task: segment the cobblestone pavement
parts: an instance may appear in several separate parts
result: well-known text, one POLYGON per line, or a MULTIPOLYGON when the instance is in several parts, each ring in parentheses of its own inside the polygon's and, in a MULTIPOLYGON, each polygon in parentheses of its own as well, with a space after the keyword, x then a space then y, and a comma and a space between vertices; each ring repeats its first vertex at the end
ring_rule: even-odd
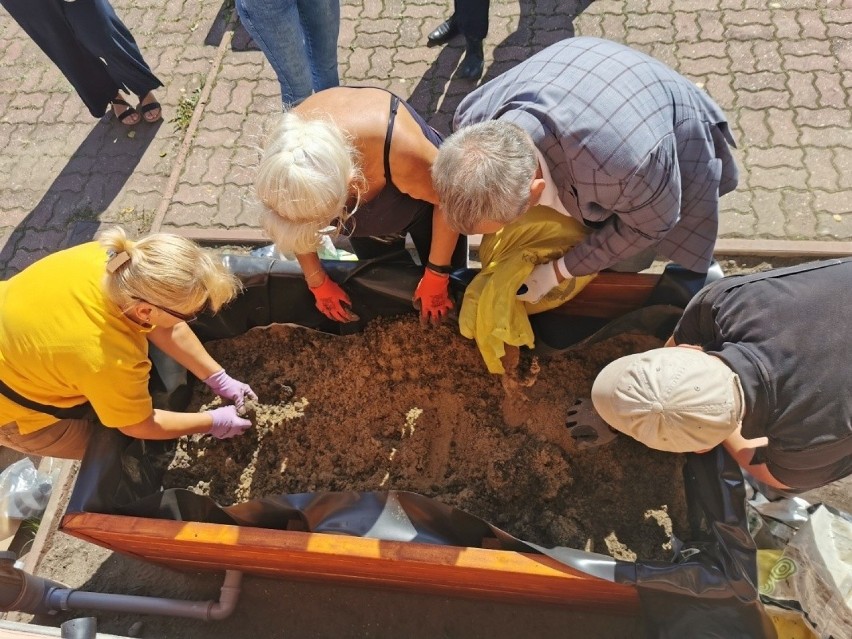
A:
MULTIPOLYGON (((280 110, 278 86, 270 67, 239 25, 230 0, 223 3, 114 0, 114 5, 134 34, 148 62, 167 85, 160 93, 166 120, 158 125, 141 124, 130 131, 110 116, 94 121, 60 73, 7 15, 0 9, 0 271, 7 277, 46 253, 90 238, 103 226, 120 223, 136 234, 158 229, 202 233, 210 229, 255 229, 257 215, 251 192, 252 173, 267 129, 280 110)), ((852 240, 852 0, 493 0, 484 82, 556 40, 575 35, 602 36, 629 44, 663 60, 705 88, 727 112, 740 145, 736 155, 742 169, 740 189, 723 199, 721 237, 802 240, 852 240)), ((474 83, 452 77, 463 53, 462 38, 440 48, 425 47, 425 35, 450 12, 450 0, 343 0, 339 45, 342 82, 383 86, 409 99, 440 131, 447 132, 454 108, 474 83)))

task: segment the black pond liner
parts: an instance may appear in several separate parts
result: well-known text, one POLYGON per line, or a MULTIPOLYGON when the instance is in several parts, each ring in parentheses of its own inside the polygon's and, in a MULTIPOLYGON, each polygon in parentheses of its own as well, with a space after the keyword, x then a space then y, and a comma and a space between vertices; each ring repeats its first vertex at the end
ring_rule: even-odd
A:
MULTIPOLYGON (((176 443, 134 440, 115 430, 101 428, 88 447, 66 513, 84 512, 279 529, 297 528, 309 532, 341 533, 378 539, 481 548, 483 539, 489 539, 488 548, 545 554, 589 575, 637 587, 648 637, 773 639, 777 635, 761 604, 756 587, 756 547, 746 527, 744 480, 737 464, 720 446, 705 455, 687 454, 683 473, 691 540, 677 542, 672 562, 624 562, 602 555, 563 547, 545 548, 518 539, 476 517, 424 496, 408 492, 329 492, 277 495, 225 507, 185 489, 160 490, 161 478, 174 453, 176 443)), ((204 316, 192 326, 203 341, 238 336, 251 328, 276 323, 291 323, 336 334, 359 332, 370 319, 413 312, 410 299, 422 272, 404 254, 366 262, 324 262, 329 274, 349 292, 360 321, 346 326, 326 319, 317 310, 296 264, 260 257, 226 256, 225 261, 246 285, 243 294, 215 317, 204 316)), ((685 304, 704 283, 703 278, 669 267, 644 308, 612 321, 568 317, 550 312, 533 317, 537 350, 550 354, 586 345, 629 330, 639 330, 665 338, 670 334, 685 304)), ((191 390, 184 370, 154 356, 155 368, 151 386, 157 405, 177 411, 186 407, 191 390)), ((452 292, 458 303, 475 271, 462 270, 452 274, 452 292)))

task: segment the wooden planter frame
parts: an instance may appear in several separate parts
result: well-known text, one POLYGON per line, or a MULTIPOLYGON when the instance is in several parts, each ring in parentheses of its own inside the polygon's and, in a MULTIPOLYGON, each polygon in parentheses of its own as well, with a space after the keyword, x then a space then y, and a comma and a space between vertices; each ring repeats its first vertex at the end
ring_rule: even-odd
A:
POLYGON ((442 546, 412 542, 382 541, 351 536, 266 529, 228 525, 175 521, 89 513, 73 513, 62 517, 60 529, 71 535, 121 553, 176 569, 235 570, 263 576, 391 588, 426 593, 498 600, 555 604, 583 611, 605 611, 616 614, 634 616, 638 614, 638 596, 635 587, 610 582, 581 573, 543 555, 479 548, 442 546))
MULTIPOLYGON (((64 514, 59 528, 66 533, 107 548, 170 567, 217 570, 232 569, 265 576, 396 588, 420 592, 502 600, 558 604, 572 609, 624 615, 639 615, 638 593, 634 586, 615 583, 577 571, 543 555, 468 547, 463 548, 408 542, 393 542, 338 535, 87 513, 64 514)), ((557 310, 566 315, 603 318, 617 317, 644 306, 660 276, 648 274, 601 273, 575 298, 557 310)), ((207 237, 192 237, 200 241, 232 240, 236 237, 207 237)), ((830 248, 841 253, 850 248, 849 243, 838 243, 830 248)))
MULTIPOLYGON (((104 547, 148 561, 176 568, 220 570, 231 569, 264 576, 388 587, 430 593, 502 600, 557 604, 578 610, 607 612, 624 615, 638 615, 639 604, 636 588, 584 574, 544 555, 478 548, 441 546, 411 542, 394 542, 339 535, 154 519, 91 513, 64 514, 59 527, 63 532, 104 547)), ((559 311, 568 315, 605 318, 617 317, 644 305, 660 276, 644 274, 602 273, 559 311)))

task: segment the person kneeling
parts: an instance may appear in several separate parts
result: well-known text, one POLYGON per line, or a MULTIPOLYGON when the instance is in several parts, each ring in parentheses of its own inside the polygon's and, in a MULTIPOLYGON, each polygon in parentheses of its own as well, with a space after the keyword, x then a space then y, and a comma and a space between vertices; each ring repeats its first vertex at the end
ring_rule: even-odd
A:
POLYGON ((597 412, 611 426, 652 448, 674 452, 704 452, 721 443, 748 473, 771 488, 792 491, 810 490, 852 474, 852 369, 848 362, 848 337, 852 332, 852 318, 842 294, 852 277, 852 257, 721 279, 704 288, 688 305, 666 347, 623 357, 604 367, 593 384, 592 399, 597 412))

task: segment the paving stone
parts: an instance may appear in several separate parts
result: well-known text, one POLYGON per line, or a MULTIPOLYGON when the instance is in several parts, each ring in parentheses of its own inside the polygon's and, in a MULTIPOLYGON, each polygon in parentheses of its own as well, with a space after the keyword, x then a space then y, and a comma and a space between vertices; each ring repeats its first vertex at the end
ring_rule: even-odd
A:
MULTIPOLYGON (((788 187, 804 190, 807 188, 807 170, 803 167, 780 167, 766 168, 758 166, 750 166, 749 169, 747 185, 751 188, 761 188, 769 190, 776 190, 788 187)), ((761 211, 757 210, 758 215, 761 215, 761 211)))
POLYGON ((808 173, 808 186, 812 189, 822 189, 830 191, 836 191, 839 187, 839 175, 834 161, 835 155, 831 149, 827 149, 811 147, 802 148, 804 155, 803 165, 807 167, 808 173))
POLYGON ((775 29, 775 34, 778 39, 796 39, 800 37, 801 33, 801 26, 797 20, 797 15, 795 11, 787 10, 771 10, 772 23, 775 29))
POLYGON ((225 148, 219 148, 213 150, 207 163, 207 170, 204 174, 202 181, 207 184, 214 185, 229 184, 228 177, 231 174, 233 153, 231 149, 225 148))
POLYGON ((733 87, 735 91, 755 91, 763 89, 772 89, 782 91, 786 90, 786 76, 782 73, 756 72, 756 73, 736 75, 733 82, 733 87))
POLYGON ((820 212, 826 212, 832 214, 843 214, 852 212, 852 201, 850 201, 849 193, 841 191, 831 192, 816 190, 813 192, 815 209, 820 212))
POLYGON ((775 72, 779 71, 778 60, 780 56, 779 49, 779 43, 775 40, 759 41, 754 42, 752 49, 754 57, 754 67, 757 72, 767 71, 770 72, 775 72))
POLYGON ((808 126, 800 126, 800 139, 802 144, 807 146, 811 145, 824 148, 835 148, 839 147, 852 148, 852 132, 846 127, 830 127, 815 128, 808 126))
POLYGON ((778 239, 785 237, 786 218, 781 204, 782 194, 780 190, 766 190, 755 187, 753 195, 753 204, 756 214, 755 232, 757 236, 765 238, 778 239))
POLYGON ((791 107, 802 107, 815 108, 819 106, 819 93, 816 87, 815 82, 816 77, 814 73, 787 72, 787 84, 790 94, 789 103, 791 107))
POLYGON ((762 148, 751 146, 746 151, 749 166, 759 166, 768 168, 786 166, 795 168, 803 166, 804 150, 801 148, 792 148, 778 147, 762 148))
POLYGON ((832 149, 835 169, 838 175, 838 188, 847 190, 852 188, 852 148, 837 148, 832 149))
POLYGON ((803 192, 787 189, 782 192, 781 208, 786 212, 785 239, 796 240, 807 240, 816 236, 817 226, 813 213, 813 195, 809 192, 803 192))
POLYGON ((760 90, 748 91, 744 90, 737 93, 737 106, 753 109, 765 109, 781 105, 786 107, 790 96, 787 91, 766 89, 760 90))
POLYGON ((814 84, 819 94, 819 102, 820 106, 831 107, 849 112, 850 101, 849 96, 843 85, 843 79, 841 74, 835 73, 816 72, 814 84))
MULTIPOLYGON (((165 195, 167 207, 164 228, 257 225, 250 195, 254 171, 269 128, 280 112, 280 89, 269 64, 240 28, 218 67, 212 65, 233 9, 218 3, 113 2, 139 42, 145 56, 167 86, 158 92, 167 120, 175 117, 177 105, 205 83, 210 90, 182 168, 174 165, 186 133, 168 121, 153 129, 137 127, 135 139, 110 116, 101 121, 92 118, 61 74, 15 24, 0 19, 0 211, 0 269, 13 272, 45 251, 47 245, 80 240, 107 220, 144 228, 165 195), (163 192, 174 170, 180 170, 174 194, 163 192)), ((486 43, 486 77, 491 78, 549 44, 571 34, 594 35, 628 43, 671 65, 707 91, 726 112, 741 148, 735 152, 741 172, 741 188, 721 200, 721 236, 801 239, 852 237, 849 206, 842 210, 852 184, 852 8, 848 2, 721 0, 708 4, 701 0, 491 0, 490 31, 486 43)), ((445 47, 426 48, 425 35, 452 11, 450 1, 412 2, 401 0, 343 0, 341 4, 340 67, 342 83, 384 86, 408 97, 438 130, 449 131, 454 107, 476 84, 452 77, 464 51, 460 39, 445 47)))
POLYGON ((800 142, 800 132, 797 128, 794 121, 794 113, 787 109, 770 108, 765 111, 767 125, 771 133, 770 138, 770 143, 774 145, 785 146, 797 146, 800 142))
POLYGON ((820 237, 831 240, 844 240, 848 241, 852 234, 852 216, 848 212, 841 214, 836 214, 817 212, 816 216, 817 229, 816 234, 818 238, 820 237))

